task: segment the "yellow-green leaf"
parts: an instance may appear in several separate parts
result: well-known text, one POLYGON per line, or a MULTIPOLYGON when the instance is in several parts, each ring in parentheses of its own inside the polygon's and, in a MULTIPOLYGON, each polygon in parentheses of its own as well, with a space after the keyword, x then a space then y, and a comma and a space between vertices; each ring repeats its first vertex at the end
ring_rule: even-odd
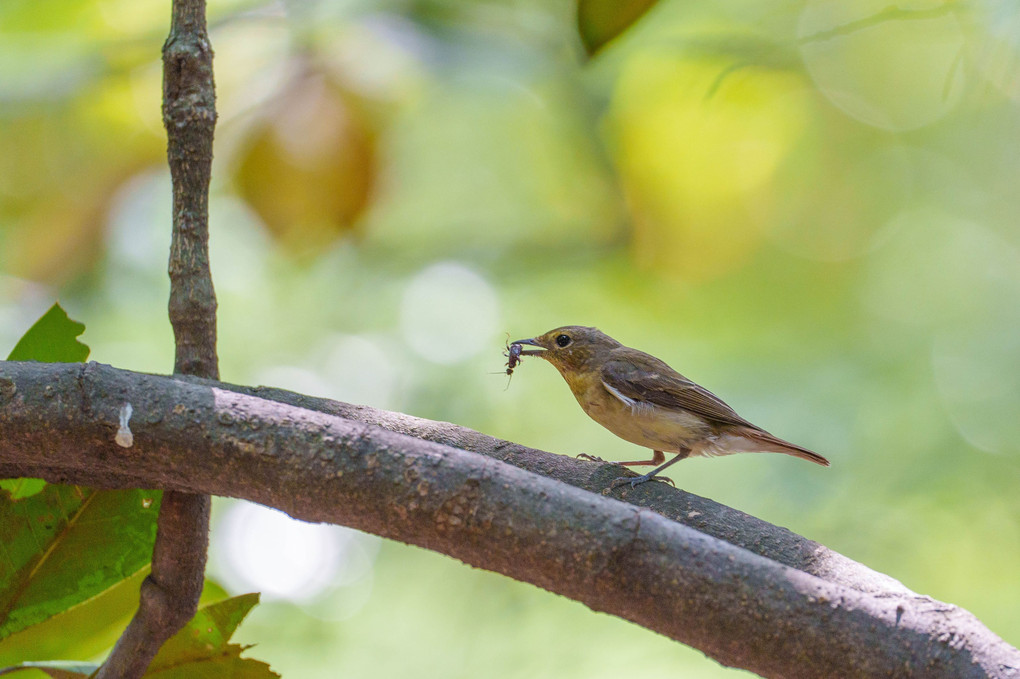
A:
POLYGON ((202 607, 187 625, 163 645, 144 676, 147 679, 204 679, 211 677, 227 676, 236 679, 270 679, 279 677, 265 662, 239 657, 247 648, 228 642, 239 624, 258 602, 259 595, 255 593, 239 596, 202 607))

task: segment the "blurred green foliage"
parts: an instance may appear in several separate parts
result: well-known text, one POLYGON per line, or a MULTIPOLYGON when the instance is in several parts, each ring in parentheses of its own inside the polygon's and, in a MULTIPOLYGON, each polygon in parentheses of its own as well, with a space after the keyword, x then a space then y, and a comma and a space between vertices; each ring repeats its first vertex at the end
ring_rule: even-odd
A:
POLYGON ((580 37, 586 51, 592 55, 596 54, 608 43, 623 33, 656 4, 658 0, 577 0, 577 24, 580 37))
MULTIPOLYGON (((220 117, 211 203, 213 273, 218 295, 221 372, 231 382, 270 384, 454 422, 554 452, 633 460, 641 453, 586 419, 553 369, 526 361, 507 388, 501 353, 506 334, 524 338, 566 323, 595 324, 624 343, 651 352, 717 393, 750 420, 832 459, 831 470, 768 454, 686 461, 672 469, 679 485, 807 535, 932 596, 967 607, 1012 645, 1020 644, 1020 418, 1020 194, 1014 186, 1020 163, 1020 10, 1008 0, 941 1, 736 0, 702 3, 663 0, 590 61, 582 45, 574 2, 527 0, 308 0, 268 4, 238 0, 210 5, 220 117)), ((162 149, 159 52, 169 13, 164 5, 123 0, 51 0, 0 4, 0 339, 10 346, 55 295, 86 325, 93 358, 126 368, 165 372, 172 366, 172 336, 166 314, 170 192, 162 149)), ((338 618, 283 600, 261 605, 240 633, 283 676, 379 675, 528 677, 615 676, 639 666, 643 675, 735 676, 691 650, 553 596, 422 551, 386 544, 370 578, 337 592, 364 602, 338 618)))

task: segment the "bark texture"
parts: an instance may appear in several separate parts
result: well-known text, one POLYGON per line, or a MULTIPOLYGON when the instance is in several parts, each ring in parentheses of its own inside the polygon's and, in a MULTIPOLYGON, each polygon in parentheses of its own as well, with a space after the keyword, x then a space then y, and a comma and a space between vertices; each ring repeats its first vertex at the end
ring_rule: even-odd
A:
POLYGON ((168 271, 171 283, 169 317, 174 330, 176 351, 174 372, 216 379, 219 375, 216 351, 216 300, 209 266, 208 243, 208 197, 216 116, 212 60, 213 55, 206 28, 204 0, 174 0, 171 30, 163 49, 164 71, 163 117, 168 139, 168 159, 173 185, 173 228, 168 271))
POLYGON ((481 454, 589 491, 618 498, 635 505, 646 508, 701 532, 782 564, 866 593, 913 593, 898 581, 850 559, 814 541, 740 511, 680 489, 667 488, 664 484, 647 484, 635 490, 626 486, 608 491, 611 481, 623 474, 634 473, 613 464, 585 462, 495 438, 455 424, 433 421, 404 414, 300 394, 277 388, 241 386, 194 379, 195 383, 226 389, 378 426, 395 432, 481 454))
MULTIPOLYGON (((768 677, 1020 677, 1020 654, 960 608, 917 595, 891 580, 856 588, 839 582, 846 570, 807 572, 695 530, 655 511, 578 488, 487 457, 369 424, 367 420, 392 416, 362 410, 363 422, 313 409, 246 394, 225 385, 132 373, 96 364, 86 366, 6 363, 0 365, 0 476, 28 476, 107 487, 150 487, 244 498, 277 507, 298 518, 347 525, 451 555, 470 564, 534 584, 627 619, 699 649, 723 664, 745 668, 768 677), (126 401, 134 405, 134 446, 126 449, 114 444, 120 406, 126 401)), ((787 550, 750 537, 744 515, 724 509, 708 523, 762 553, 787 550)), ((481 436, 454 426, 420 421, 403 423, 457 440, 481 436)), ((549 455, 548 474, 569 468, 601 470, 599 465, 549 455)), ((648 494, 680 495, 669 488, 628 489, 629 502, 648 494)), ((787 536, 789 547, 803 539, 787 536)))

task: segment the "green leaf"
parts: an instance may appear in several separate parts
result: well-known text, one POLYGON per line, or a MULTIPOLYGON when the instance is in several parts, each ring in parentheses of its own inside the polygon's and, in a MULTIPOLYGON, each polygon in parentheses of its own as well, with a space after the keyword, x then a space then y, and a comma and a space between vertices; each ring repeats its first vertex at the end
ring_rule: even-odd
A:
POLYGON ((8 356, 7 360, 14 361, 63 362, 84 362, 90 353, 90 349, 76 338, 86 330, 84 324, 71 320, 59 304, 55 303, 22 337, 8 356))
POLYGON ((98 491, 82 487, 48 484, 42 491, 30 497, 15 500, 5 493, 0 493, 0 639, 52 616, 98 594, 143 568, 151 558, 160 492, 140 490, 98 491))
MULTIPOLYGON (((0 666, 31 660, 40 661, 53 658, 94 658, 107 651, 114 645, 138 607, 140 585, 151 570, 146 566, 131 577, 116 584, 95 597, 0 641, 0 666)), ((206 579, 200 601, 201 606, 230 597, 214 580, 206 579)))
POLYGON ((206 679, 210 677, 228 676, 234 679, 267 679, 280 677, 261 661, 240 657, 247 647, 228 643, 238 625, 258 602, 260 596, 255 593, 236 597, 203 607, 185 627, 164 644, 153 661, 144 677, 148 679, 206 679))
POLYGON ((54 679, 78 679, 87 678, 98 669, 99 665, 74 661, 47 661, 45 662, 25 662, 18 665, 0 669, 0 675, 13 673, 26 669, 35 669, 45 673, 54 679))
POLYGON ((151 570, 145 566, 132 576, 118 583, 96 596, 16 633, 0 641, 0 666, 29 660, 40 661, 55 658, 93 658, 109 650, 123 631, 138 606, 140 584, 151 570))
POLYGON ((26 478, 0 479, 0 488, 9 492, 12 500, 17 500, 29 497, 42 491, 46 485, 46 481, 42 479, 26 478))
POLYGON ((593 56, 607 44, 631 26, 656 4, 656 0, 578 0, 577 17, 579 33, 588 55, 593 56))
MULTIPOLYGON (((70 319, 57 302, 23 335, 9 355, 7 360, 22 361, 28 360, 44 362, 82 362, 89 356, 89 348, 76 339, 85 329, 84 325, 70 319)), ((46 482, 40 479, 18 478, 0 480, 0 489, 8 491, 10 500, 21 500, 42 492, 46 486, 46 482)), ((0 552, 0 573, 4 572, 4 555, 0 552)), ((0 624, 0 638, 5 637, 4 627, 0 624)), ((43 516, 36 519, 45 520, 43 516)))

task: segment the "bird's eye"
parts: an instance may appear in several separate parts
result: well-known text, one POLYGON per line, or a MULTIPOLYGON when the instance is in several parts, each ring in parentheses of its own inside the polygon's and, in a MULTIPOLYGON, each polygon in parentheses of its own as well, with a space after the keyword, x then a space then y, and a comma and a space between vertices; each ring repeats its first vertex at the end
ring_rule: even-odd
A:
POLYGON ((570 344, 571 340, 569 336, 565 334, 559 334, 555 339, 557 346, 561 347, 565 347, 570 344))

